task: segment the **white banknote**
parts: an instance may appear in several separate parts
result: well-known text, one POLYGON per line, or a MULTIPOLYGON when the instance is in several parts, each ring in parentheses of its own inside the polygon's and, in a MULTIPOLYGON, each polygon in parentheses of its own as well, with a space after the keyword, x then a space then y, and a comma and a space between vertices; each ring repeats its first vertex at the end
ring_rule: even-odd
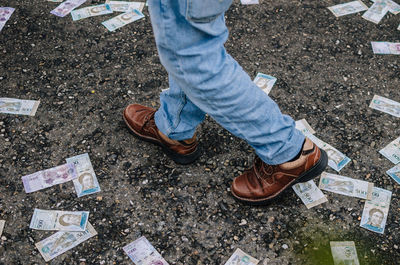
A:
POLYGON ((386 42, 371 42, 372 48, 374 53, 377 54, 387 54, 400 55, 400 43, 386 42))
POLYGON ((292 186, 293 189, 297 195, 302 201, 306 206, 308 209, 328 201, 326 197, 322 192, 315 184, 313 180, 311 180, 303 183, 299 183, 292 186))
POLYGON ((363 199, 371 199, 374 185, 375 184, 365 181, 351 178, 334 174, 323 172, 320 178, 319 187, 320 189, 336 193, 353 197, 357 197, 363 199))
POLYGON ((397 164, 400 162, 400 137, 398 137, 398 138, 391 142, 378 152, 381 154, 391 161, 392 163, 397 164))
MULTIPOLYGON (((390 12, 396 15, 396 14, 400 13, 400 5, 395 2, 391 0, 382 0, 385 2, 389 9, 389 13, 390 12)), ((372 0, 370 1, 374 2, 377 0, 372 0)))
POLYGON ((39 105, 40 101, 30 100, 24 100, 12 98, 0 98, 0 113, 14 114, 25 115, 34 116, 36 112, 39 105))
POLYGON ((59 166, 44 170, 28 175, 22 177, 24 188, 26 193, 31 193, 43 189, 75 179, 77 177, 77 173, 74 164, 66 164, 59 166))
POLYGON ((238 248, 232 255, 229 259, 224 265, 235 265, 239 264, 248 265, 257 265, 259 262, 260 261, 256 259, 246 253, 240 249, 238 248))
POLYGON ((143 236, 123 247, 124 251, 136 265, 151 265, 155 264, 160 265, 168 265, 161 255, 151 244, 144 236, 143 236))
POLYGON ((306 136, 309 134, 315 134, 315 132, 309 124, 305 119, 300 119, 302 120, 297 120, 295 123, 295 128, 300 131, 306 136))
POLYGON ((86 7, 79 9, 73 10, 71 13, 72 18, 74 21, 79 20, 90 17, 96 16, 109 14, 113 13, 112 9, 111 8, 108 4, 101 4, 94 6, 86 7))
POLYGON ((338 17, 350 14, 357 13, 361 11, 367 10, 369 8, 361 1, 354 1, 350 2, 329 7, 327 8, 337 17, 338 17))
POLYGON ((15 9, 10 7, 0 7, 0 31, 2 30, 6 23, 10 18, 15 9))
POLYGON ((334 265, 360 265, 358 258, 356 249, 355 245, 353 241, 331 241, 330 244, 332 255, 334 261, 334 265))
POLYGON ((86 0, 68 0, 62 3, 53 10, 50 13, 60 17, 64 17, 68 14, 74 9, 86 2, 86 0))
POLYGON ((144 17, 144 16, 139 10, 135 9, 133 11, 124 13, 117 16, 113 18, 103 22, 101 23, 110 31, 114 31, 128 24, 140 19, 144 17))
POLYGON ((47 210, 35 209, 30 223, 30 229, 45 230, 70 231, 85 231, 88 222, 89 212, 87 211, 67 211, 47 210))
POLYGON ((1 236, 2 235, 5 224, 5 220, 0 220, 0 238, 1 236))
POLYGON ((335 170, 339 172, 341 169, 351 161, 351 159, 330 145, 324 142, 315 136, 311 134, 308 134, 307 137, 312 141, 320 148, 324 150, 327 153, 328 157, 328 165, 335 170))
POLYGON ((96 175, 93 168, 88 154, 87 153, 79 155, 69 158, 67 158, 66 161, 68 163, 74 164, 77 172, 78 177, 73 180, 74 186, 78 197, 79 197, 95 193, 101 191, 96 175))
POLYGON ((119 1, 111 1, 107 0, 106 3, 110 5, 112 10, 115 12, 128 12, 134 10, 132 9, 136 9, 142 12, 145 5, 145 3, 143 2, 137 2, 119 1))
POLYGON ((397 165, 385 172, 390 176, 391 176, 400 186, 400 164, 397 165))
POLYGON ((54 258, 71 249, 90 238, 98 234, 90 223, 88 223, 85 231, 79 232, 74 232, 60 231, 41 241, 35 244, 37 248, 46 262, 54 258))
POLYGON ((241 0, 241 4, 245 5, 258 4, 259 4, 259 0, 241 0))
POLYGON ((360 226, 371 231, 383 234, 385 227, 389 210, 392 192, 381 188, 374 187, 372 197, 372 199, 365 202, 365 204, 362 215, 360 226))
POLYGON ((386 2, 387 1, 382 0, 378 0, 374 2, 374 3, 361 17, 376 24, 378 24, 387 13, 389 11, 389 7, 386 2))
POLYGON ((374 95, 374 96, 369 106, 369 107, 374 109, 379 110, 385 113, 390 114, 396 117, 400 117, 400 103, 390 99, 376 95, 374 95))
POLYGON ((260 88, 268 95, 270 92, 273 86, 277 80, 275 77, 267 75, 262 73, 258 73, 253 82, 260 88))

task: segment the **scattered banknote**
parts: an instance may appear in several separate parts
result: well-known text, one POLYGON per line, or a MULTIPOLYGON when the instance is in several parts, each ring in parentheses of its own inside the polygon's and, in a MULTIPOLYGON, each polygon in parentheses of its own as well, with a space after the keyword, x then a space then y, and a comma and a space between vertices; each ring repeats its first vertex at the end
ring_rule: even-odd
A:
POLYGON ((363 18, 376 24, 378 24, 381 20, 387 13, 389 10, 389 6, 387 5, 385 0, 376 0, 372 6, 362 15, 362 19, 363 18))
POLYGON ((2 30, 6 23, 10 18, 15 9, 10 7, 0 7, 0 31, 2 30))
POLYGON ((113 18, 103 22, 101 23, 110 31, 115 31, 115 30, 135 21, 140 19, 144 17, 144 16, 139 10, 135 9, 133 11, 124 13, 117 16, 113 18))
POLYGON ((398 137, 398 138, 391 142, 378 152, 381 154, 391 161, 392 163, 397 164, 400 162, 400 137, 398 137))
POLYGON ((319 139, 315 136, 311 134, 308 134, 307 137, 316 144, 319 148, 324 149, 328 156, 328 165, 335 170, 339 172, 341 169, 351 161, 352 160, 335 148, 319 139))
POLYGON ((362 215, 360 226, 371 231, 383 234, 385 227, 391 199, 392 192, 380 188, 374 187, 372 197, 372 199, 365 202, 365 204, 362 215))
POLYGON ((23 100, 11 98, 0 98, 0 113, 14 114, 25 115, 34 116, 36 112, 39 105, 40 101, 30 100, 23 100))
POLYGON ((330 242, 331 250, 334 262, 334 265, 360 265, 358 258, 356 249, 355 245, 353 241, 332 241, 330 242))
POLYGON ((87 153, 79 155, 66 159, 66 163, 74 164, 77 172, 78 177, 75 179, 73 181, 76 192, 79 197, 95 193, 101 191, 98 181, 90 160, 89 155, 87 153))
POLYGON ((259 4, 259 0, 241 0, 241 4, 246 5, 255 4, 259 4))
POLYGON ((247 254, 240 249, 236 249, 236 250, 225 264, 226 265, 234 265, 238 264, 249 265, 257 265, 259 262, 260 261, 256 259, 247 254))
POLYGON ((88 223, 85 231, 79 232, 74 232, 60 231, 41 241, 35 244, 35 245, 45 260, 47 262, 54 258, 71 249, 90 238, 98 234, 90 223, 88 223))
POLYGON ((62 3, 53 10, 50 13, 60 17, 64 17, 68 14, 74 9, 86 2, 86 0, 68 0, 62 3))
POLYGON ((400 30, 400 23, 399 26, 398 25, 397 30, 400 30))
POLYGON ((96 16, 109 14, 113 13, 112 9, 111 8, 108 4, 99 4, 101 5, 92 6, 74 10, 71 13, 72 18, 74 21, 79 20, 90 17, 96 16))
POLYGON ((390 176, 399 184, 400 184, 400 164, 397 165, 385 172, 390 176))
MULTIPOLYGON (((391 0, 382 0, 385 2, 389 9, 389 13, 390 12, 396 15, 396 14, 400 13, 400 5, 395 2, 391 0)), ((370 1, 374 2, 377 0, 372 0, 370 1)))
POLYGON ((292 186, 293 189, 297 195, 302 201, 306 206, 308 209, 328 201, 326 197, 322 192, 315 184, 313 180, 310 180, 310 181, 302 183, 298 183, 298 184, 292 186))
POLYGON ((77 177, 77 173, 74 164, 66 164, 59 166, 44 170, 28 175, 22 177, 24 188, 26 193, 31 193, 43 189, 75 179, 77 177))
POLYGON ((334 174, 323 172, 320 178, 319 187, 320 189, 336 193, 353 197, 357 197, 362 199, 366 199, 368 200, 372 198, 372 195, 374 184, 369 182, 351 178, 334 174))
POLYGON ((387 98, 376 95, 374 95, 374 96, 369 106, 369 107, 374 109, 379 110, 385 113, 390 114, 396 117, 400 117, 400 103, 387 98))
POLYGON ((295 122, 296 126, 295 124, 296 129, 300 131, 306 136, 309 134, 314 134, 315 132, 309 124, 305 119, 302 119, 295 122))
POLYGON ((160 254, 151 244, 144 236, 143 236, 123 247, 124 251, 136 265, 151 265, 155 264, 160 265, 169 265, 163 258, 160 254))
POLYGON ((350 14, 357 13, 361 11, 367 10, 369 8, 361 1, 354 1, 350 2, 329 7, 327 8, 337 17, 338 17, 350 14))
POLYGON ((389 54, 400 55, 400 43, 384 42, 371 42, 372 48, 374 53, 377 54, 389 54))
POLYGON ((5 220, 0 220, 0 237, 1 237, 5 224, 5 220))
POLYGON ((262 73, 258 73, 253 82, 267 94, 269 94, 271 90, 277 79, 275 77, 267 75, 262 73))
POLYGON ((35 209, 31 220, 30 227, 31 229, 44 230, 72 231, 85 231, 88 221, 89 211, 67 211, 47 210, 35 209))
POLYGON ((145 5, 145 3, 141 2, 137 2, 119 1, 111 1, 107 0, 106 3, 110 5, 112 10, 115 12, 128 12, 134 10, 132 9, 136 9, 142 12, 145 5))

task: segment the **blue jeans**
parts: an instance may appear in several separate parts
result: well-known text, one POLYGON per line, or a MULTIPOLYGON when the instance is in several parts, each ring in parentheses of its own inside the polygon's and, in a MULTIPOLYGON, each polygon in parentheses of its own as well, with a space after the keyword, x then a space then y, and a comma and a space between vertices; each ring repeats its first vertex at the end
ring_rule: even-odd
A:
POLYGON ((161 93, 160 98, 161 105, 155 115, 155 121, 158 129, 170 138, 176 140, 189 139, 194 135, 196 128, 205 118, 205 113, 209 114, 214 120, 234 135, 243 139, 254 148, 257 155, 265 162, 272 165, 283 163, 293 158, 300 152, 305 137, 295 127, 295 123, 291 117, 282 114, 278 106, 272 99, 253 83, 249 76, 242 68, 225 50, 224 44, 228 37, 228 31, 225 24, 224 13, 231 4, 232 0, 149 0, 149 10, 158 51, 161 62, 169 74, 169 89, 161 93))

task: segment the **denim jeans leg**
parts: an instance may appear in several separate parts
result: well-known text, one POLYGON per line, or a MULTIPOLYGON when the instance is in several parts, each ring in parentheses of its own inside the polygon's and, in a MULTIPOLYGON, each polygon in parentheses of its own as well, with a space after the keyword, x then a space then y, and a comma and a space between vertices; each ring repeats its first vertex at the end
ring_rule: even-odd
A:
MULTIPOLYGON (((223 13, 215 16, 215 13, 205 14, 203 9, 198 12, 192 8, 202 5, 202 0, 149 0, 149 8, 158 51, 162 63, 172 78, 190 101, 194 105, 203 112, 207 113, 221 125, 236 136, 246 140, 255 150, 256 154, 265 162, 272 165, 286 162, 299 153, 305 137, 296 130, 294 120, 287 115, 283 115, 275 102, 252 82, 250 78, 233 58, 225 51, 224 44, 228 36, 223 13)), ((222 10, 220 4, 230 3, 226 1, 203 0, 209 5, 218 5, 207 7, 209 11, 222 10)), ((189 119, 182 122, 186 124, 198 124, 198 120, 192 119, 189 114, 185 116, 189 119)), ((164 119, 168 119, 168 108, 164 108, 165 115, 164 119)), ((172 130, 169 135, 175 135, 172 130)), ((162 104, 169 104, 165 100, 162 104)), ((160 114, 159 119, 163 118, 160 114)))

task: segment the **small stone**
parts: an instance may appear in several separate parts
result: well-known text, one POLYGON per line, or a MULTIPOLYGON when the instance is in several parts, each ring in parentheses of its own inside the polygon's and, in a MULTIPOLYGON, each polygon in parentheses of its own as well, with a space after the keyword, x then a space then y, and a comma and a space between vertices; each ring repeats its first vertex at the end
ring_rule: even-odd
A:
POLYGON ((287 244, 283 244, 282 247, 284 249, 288 249, 289 248, 287 244))
POLYGON ((239 224, 239 226, 242 226, 247 224, 247 221, 244 219, 243 218, 239 224))

